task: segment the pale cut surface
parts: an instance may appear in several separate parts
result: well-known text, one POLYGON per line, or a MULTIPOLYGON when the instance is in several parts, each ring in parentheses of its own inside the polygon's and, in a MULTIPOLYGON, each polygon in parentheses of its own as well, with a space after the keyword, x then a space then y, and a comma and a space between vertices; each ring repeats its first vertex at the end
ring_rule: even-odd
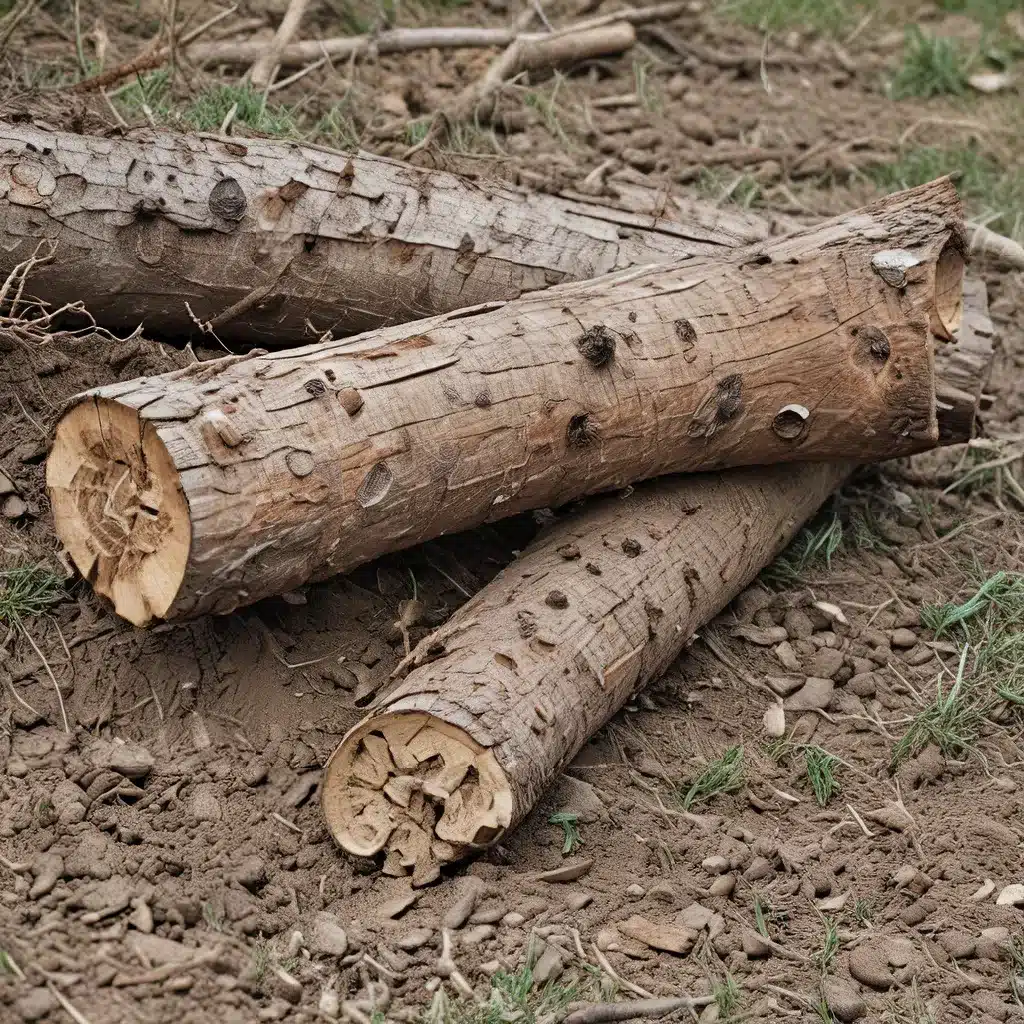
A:
MULTIPOLYGON (((191 519, 191 548, 175 593, 159 603, 167 620, 233 608, 354 567, 384 553, 491 520, 672 472, 833 458, 883 459, 932 447, 938 436, 929 323, 956 324, 962 271, 960 202, 947 179, 879 201, 864 209, 756 247, 642 268, 299 350, 222 359, 170 374, 112 385, 83 398, 112 400, 153 426, 174 462, 191 519), (893 248, 913 250, 914 264, 896 286, 871 269, 876 253, 893 248)), ((77 535, 85 526, 61 521, 78 507, 71 501, 56 516, 58 535, 77 535)), ((132 616, 144 602, 126 599, 132 616)), ((116 578, 102 593, 121 592, 116 578)))
POLYGON ((183 576, 189 555, 191 529, 188 510, 175 466, 153 423, 142 420, 133 409, 101 397, 79 403, 59 422, 53 452, 46 465, 47 484, 60 539, 82 574, 98 592, 112 601, 119 614, 137 625, 166 614, 183 576))
MULTIPOLYGON (((408 674, 345 739, 330 758, 321 789, 322 807, 335 840, 348 852, 362 856, 384 852, 388 873, 410 873, 414 885, 427 884, 444 864, 475 852, 486 837, 497 842, 495 810, 511 798, 509 829, 521 821, 586 741, 637 691, 659 677, 700 628, 754 578, 854 467, 852 462, 736 470, 727 474, 664 478, 640 486, 630 496, 599 499, 540 535, 521 556, 418 646, 398 669, 408 674), (448 725, 445 742, 427 744, 428 758, 408 757, 406 742, 426 722, 433 733, 448 725), (482 796, 484 774, 472 777, 464 768, 470 751, 490 753, 498 772, 482 796), (439 827, 454 808, 462 825, 462 843, 439 827), (419 784, 426 773, 464 783, 429 787, 419 784), (409 785, 416 785, 422 797, 410 815, 409 785)), ((940 411, 941 430, 951 443, 969 440, 974 424, 965 404, 976 410, 994 352, 984 284, 971 280, 965 290, 967 309, 954 341, 943 346, 942 367, 955 369, 956 388, 965 402, 940 411)))

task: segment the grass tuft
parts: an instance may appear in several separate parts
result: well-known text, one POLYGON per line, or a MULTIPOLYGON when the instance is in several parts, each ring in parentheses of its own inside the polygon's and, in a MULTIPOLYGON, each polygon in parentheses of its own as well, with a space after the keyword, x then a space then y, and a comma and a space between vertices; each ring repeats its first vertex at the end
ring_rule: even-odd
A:
POLYGON ((916 24, 906 28, 903 63, 888 87, 891 97, 898 100, 913 97, 925 99, 941 95, 963 95, 967 90, 967 75, 972 59, 964 56, 954 40, 925 33, 916 24))
POLYGON ((26 618, 40 614, 65 597, 64 580, 53 571, 44 566, 27 565, 0 572, 0 624, 11 626, 26 618))
POLYGON ((1000 571, 985 581, 975 594, 961 604, 949 603, 937 606, 923 606, 920 612, 921 622, 924 627, 933 630, 937 639, 956 625, 963 625, 966 634, 966 624, 983 612, 1013 596, 1015 591, 1024 586, 1021 579, 1016 579, 1008 573, 1000 571))
POLYGON ((297 123, 293 111, 283 106, 269 104, 262 92, 254 90, 247 84, 235 85, 217 84, 197 95, 181 114, 181 119, 198 131, 218 131, 232 107, 237 106, 234 121, 272 137, 291 137, 297 135, 297 123))
POLYGON ((683 809, 688 810, 695 804, 705 802, 716 796, 737 791, 742 787, 744 780, 744 758, 742 744, 727 749, 720 758, 710 762, 703 771, 689 786, 682 798, 683 809))
POLYGON ((820 746, 810 745, 803 748, 806 773, 817 802, 821 807, 827 805, 831 798, 840 792, 841 786, 837 778, 837 770, 842 762, 820 746))
POLYGON ((814 954, 813 960, 823 976, 827 974, 834 963, 840 948, 840 939, 836 922, 831 918, 823 917, 824 931, 822 948, 814 954))
POLYGON ((794 28, 802 30, 811 30, 824 35, 835 36, 852 28, 868 12, 877 5, 873 0, 788 0, 727 0, 721 7, 722 12, 749 26, 768 33, 794 28))
POLYGON ((712 995, 718 1014, 717 1019, 724 1024, 732 1019, 740 1005, 741 993, 739 985, 731 974, 727 973, 723 981, 715 981, 712 991, 712 995))
POLYGON ((562 826, 564 834, 562 853, 567 856, 572 853, 583 844, 581 835, 578 826, 578 814, 566 812, 559 812, 549 816, 548 823, 562 826))
POLYGON ((844 531, 842 522, 837 508, 833 508, 828 514, 813 521, 811 525, 803 529, 778 558, 764 570, 763 577, 771 583, 781 586, 787 586, 799 582, 807 570, 822 563, 831 569, 831 559, 843 544, 844 531))

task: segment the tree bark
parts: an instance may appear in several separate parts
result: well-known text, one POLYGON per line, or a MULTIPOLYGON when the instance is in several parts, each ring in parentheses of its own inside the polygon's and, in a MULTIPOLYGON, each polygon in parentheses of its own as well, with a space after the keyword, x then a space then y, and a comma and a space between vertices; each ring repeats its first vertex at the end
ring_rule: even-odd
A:
POLYGON ((761 247, 635 270, 340 341, 275 354, 231 357, 159 377, 112 385, 83 395, 60 421, 47 471, 56 529, 80 570, 122 615, 138 625, 208 612, 224 612, 447 532, 671 472, 830 458, 882 459, 931 447, 938 439, 929 324, 942 335, 959 322, 962 272, 960 203, 945 178, 761 247), (893 251, 902 259, 898 280, 871 267, 893 251))
POLYGON ((666 202, 674 219, 617 211, 581 200, 538 194, 421 169, 364 153, 353 157, 309 146, 260 140, 175 135, 143 129, 124 139, 89 137, 0 123, 0 276, 5 276, 47 239, 58 243, 58 259, 34 271, 31 285, 53 305, 82 300, 98 322, 110 328, 189 335, 198 321, 210 324, 220 338, 273 348, 315 339, 328 330, 338 336, 423 317, 634 266, 718 252, 760 240, 770 229, 757 217, 695 202, 666 202))
MULTIPOLYGON (((321 787, 322 808, 335 840, 347 851, 364 858, 385 852, 384 873, 412 875, 413 885, 429 884, 443 865, 495 842, 522 820, 585 742, 639 690, 662 674, 698 630, 780 553, 802 524, 855 467, 853 461, 733 470, 728 473, 663 478, 638 487, 627 497, 601 498, 542 533, 523 554, 415 649, 399 669, 409 674, 344 739, 328 761, 321 787)), ((984 286, 975 281, 967 291, 968 308, 957 344, 972 352, 973 377, 961 376, 962 393, 979 397, 992 358, 992 333, 984 286)), ((939 417, 951 442, 971 437, 971 420, 947 410, 939 417)))

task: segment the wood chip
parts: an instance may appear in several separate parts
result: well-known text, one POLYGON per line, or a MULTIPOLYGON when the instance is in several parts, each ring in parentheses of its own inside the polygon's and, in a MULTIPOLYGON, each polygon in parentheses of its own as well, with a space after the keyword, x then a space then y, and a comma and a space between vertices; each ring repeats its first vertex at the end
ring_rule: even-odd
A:
POLYGON ((594 864, 593 859, 581 859, 573 861, 567 861, 557 868, 539 873, 535 876, 538 881, 557 883, 574 882, 588 873, 594 864))

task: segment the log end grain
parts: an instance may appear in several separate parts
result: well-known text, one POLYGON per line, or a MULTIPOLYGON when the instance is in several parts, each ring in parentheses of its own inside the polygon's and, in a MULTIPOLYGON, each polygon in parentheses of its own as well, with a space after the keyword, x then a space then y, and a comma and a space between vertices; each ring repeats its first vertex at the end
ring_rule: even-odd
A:
POLYGON ((45 473, 57 534, 79 571, 122 617, 141 627, 164 615, 172 604, 184 576, 191 546, 191 527, 188 507, 172 458, 152 423, 145 422, 134 409, 104 398, 90 397, 72 408, 60 421, 45 473))
POLYGON ((369 858, 385 852, 384 873, 395 876, 411 874, 413 885, 425 885, 437 880, 441 866, 494 843, 511 824, 513 800, 510 785, 494 754, 456 726, 428 714, 415 712, 368 720, 351 730, 333 753, 325 770, 321 793, 323 813, 335 841, 350 854, 369 858))

